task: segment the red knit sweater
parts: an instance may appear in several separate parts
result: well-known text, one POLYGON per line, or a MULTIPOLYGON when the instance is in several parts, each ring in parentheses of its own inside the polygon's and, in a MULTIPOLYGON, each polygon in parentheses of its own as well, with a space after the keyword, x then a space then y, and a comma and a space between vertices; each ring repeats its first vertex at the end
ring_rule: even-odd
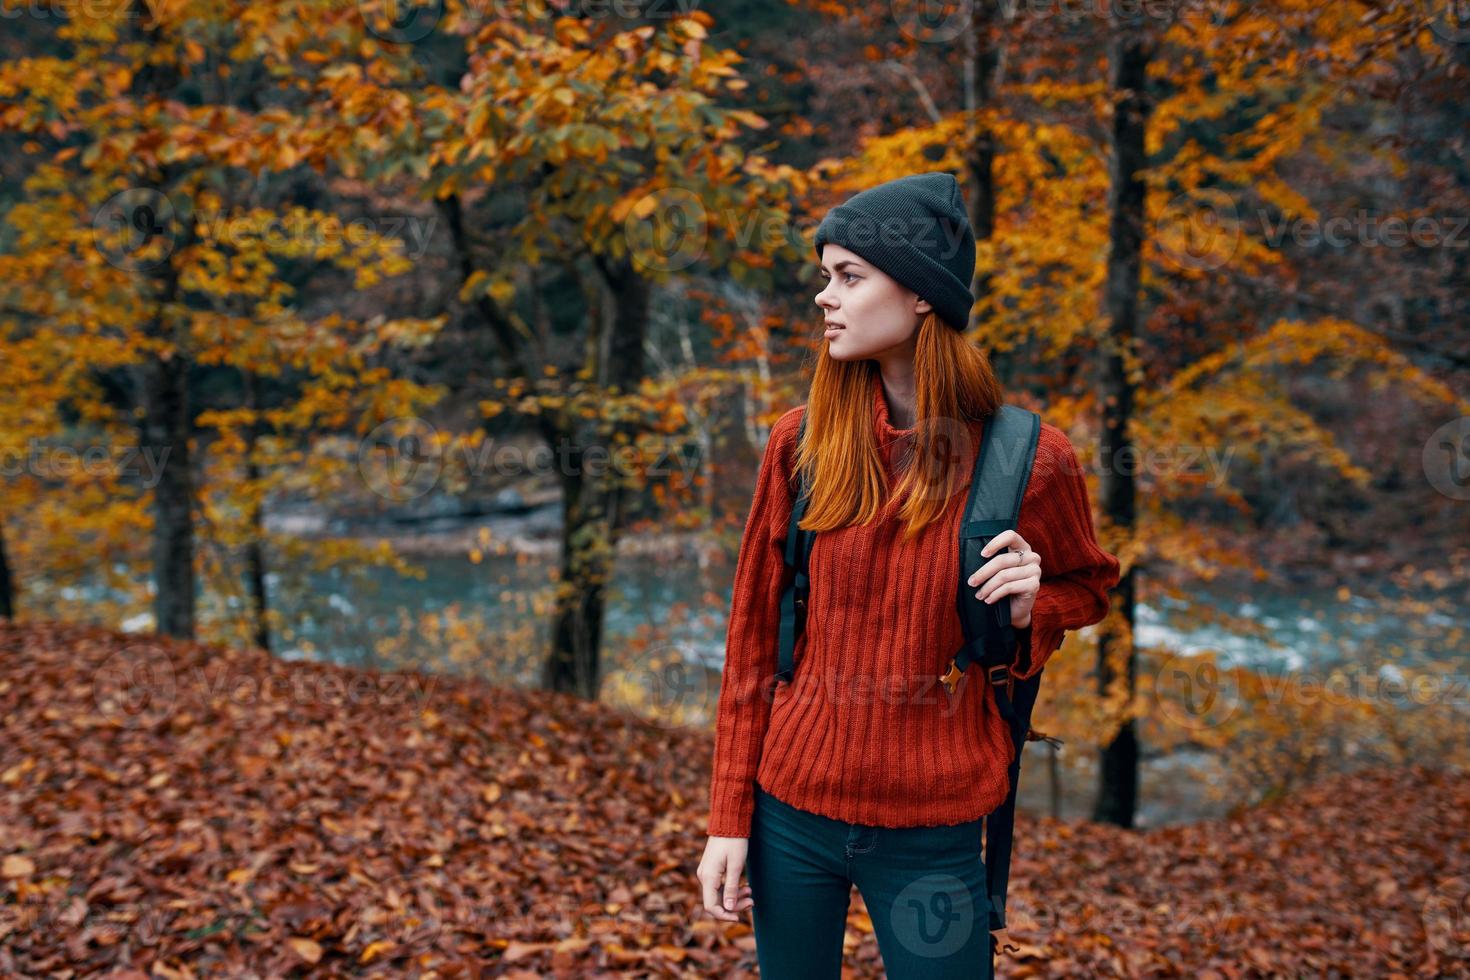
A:
MULTIPOLYGON (((793 683, 775 682, 780 595, 791 574, 783 564, 783 545, 793 500, 791 481, 797 431, 804 405, 782 414, 770 434, 738 556, 718 712, 708 835, 749 837, 755 784, 794 807, 848 822, 891 827, 948 825, 976 819, 1004 802, 1013 745, 988 683, 972 668, 952 696, 936 680, 965 639, 955 600, 958 581, 957 529, 969 494, 957 491, 942 516, 909 542, 901 541, 900 498, 892 497, 874 523, 818 533, 809 559, 810 593, 805 631, 796 648, 793 683)), ((1106 615, 1109 591, 1119 580, 1119 562, 1096 541, 1083 470, 1065 433, 1043 421, 1034 465, 1020 511, 1017 531, 1042 558, 1042 582, 1031 614, 1031 674, 1042 668, 1067 631, 1095 623, 1106 615)), ((892 488, 896 486, 902 439, 913 431, 890 427, 881 378, 875 371, 873 413, 892 488)), ((965 472, 972 471, 984 423, 972 422, 965 472)))

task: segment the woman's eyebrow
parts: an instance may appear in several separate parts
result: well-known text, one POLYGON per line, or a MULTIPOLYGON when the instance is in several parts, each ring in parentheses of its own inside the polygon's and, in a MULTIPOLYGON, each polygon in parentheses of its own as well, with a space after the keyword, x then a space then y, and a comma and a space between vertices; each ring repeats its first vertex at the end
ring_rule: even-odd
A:
MULTIPOLYGON (((847 259, 836 261, 833 266, 833 271, 841 272, 845 267, 852 266, 861 266, 857 260, 847 259)), ((827 275, 825 268, 819 268, 823 275, 827 275)))

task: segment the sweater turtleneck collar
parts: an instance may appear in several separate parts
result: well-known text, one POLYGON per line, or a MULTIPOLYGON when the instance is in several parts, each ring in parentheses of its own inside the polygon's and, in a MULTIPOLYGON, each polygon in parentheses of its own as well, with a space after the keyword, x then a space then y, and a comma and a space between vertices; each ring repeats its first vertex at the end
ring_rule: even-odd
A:
POLYGON ((885 444, 911 436, 915 433, 915 428, 898 429, 891 425, 888 407, 885 396, 881 373, 876 371, 873 374, 873 397, 875 425, 879 443, 885 444))

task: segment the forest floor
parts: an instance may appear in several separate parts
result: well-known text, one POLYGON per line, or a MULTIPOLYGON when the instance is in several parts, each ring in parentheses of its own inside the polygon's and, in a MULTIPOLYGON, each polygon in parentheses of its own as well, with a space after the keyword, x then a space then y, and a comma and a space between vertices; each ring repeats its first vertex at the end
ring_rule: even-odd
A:
MULTIPOLYGON (((612 976, 717 977, 755 975, 754 941, 748 923, 720 923, 703 914, 694 873, 702 853, 712 736, 706 731, 662 727, 600 704, 458 678, 372 672, 73 625, 0 622, 0 974, 7 977, 612 976)), ((1233 819, 1139 831, 1020 815, 1011 890, 1011 934, 1022 950, 999 965, 999 977, 1470 976, 1470 775, 1415 766, 1339 776, 1233 819)), ((882 976, 877 944, 856 891, 848 917, 845 976, 882 976)))

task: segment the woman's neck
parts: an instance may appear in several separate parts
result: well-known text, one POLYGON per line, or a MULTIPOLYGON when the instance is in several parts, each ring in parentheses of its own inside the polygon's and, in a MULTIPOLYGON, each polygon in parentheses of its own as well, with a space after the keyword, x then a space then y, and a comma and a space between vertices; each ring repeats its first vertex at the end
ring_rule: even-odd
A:
POLYGON ((901 430, 913 428, 916 422, 916 388, 912 361, 905 364, 880 364, 880 373, 885 400, 888 408, 888 421, 893 428, 901 430))

